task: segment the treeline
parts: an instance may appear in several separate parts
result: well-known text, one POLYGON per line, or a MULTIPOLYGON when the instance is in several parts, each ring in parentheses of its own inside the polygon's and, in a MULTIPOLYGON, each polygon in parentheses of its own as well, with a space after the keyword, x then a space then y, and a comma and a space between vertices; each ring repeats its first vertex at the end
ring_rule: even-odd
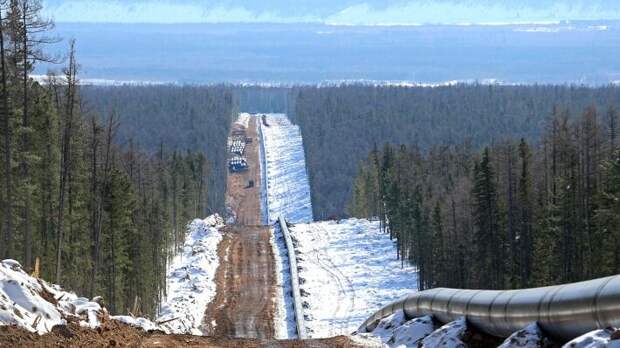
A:
MULTIPOLYGON (((93 113, 83 99, 77 76, 80 69, 75 57, 75 43, 71 42, 66 66, 60 76, 50 73, 41 84, 30 77, 35 64, 40 60, 55 61, 44 54, 44 44, 56 40, 46 37, 53 24, 40 16, 41 6, 38 0, 13 0, 0 3, 0 179, 0 257, 19 260, 28 272, 36 271, 36 260, 40 261, 39 276, 86 296, 103 295, 108 308, 114 313, 127 312, 132 309, 134 314, 153 314, 165 289, 166 264, 175 249, 180 247, 188 220, 207 213, 208 174, 212 169, 202 149, 177 151, 162 140, 153 140, 158 146, 155 151, 146 151, 141 142, 128 140, 119 147, 117 133, 124 128, 120 116, 112 111, 102 114, 93 113)), ((199 123, 202 115, 197 111, 193 114, 199 123)), ((174 128, 173 120, 167 123, 168 131, 174 128)), ((150 138, 161 137, 162 131, 150 138)))
POLYGON ((613 86, 597 88, 562 86, 512 86, 462 85, 432 88, 417 88, 350 85, 331 87, 298 87, 292 89, 287 111, 294 122, 300 125, 303 137, 312 191, 312 199, 315 218, 325 218, 346 216, 345 207, 350 196, 359 161, 363 160, 376 144, 390 143, 416 146, 425 151, 438 144, 458 145, 468 140, 476 149, 509 136, 518 139, 535 140, 541 137, 545 129, 547 116, 553 111, 553 105, 563 105, 575 116, 590 104, 603 108, 609 105, 618 105, 620 98, 620 87, 613 86))
POLYGON ((251 113, 285 113, 289 108, 289 87, 252 86, 236 86, 232 88, 237 102, 241 111, 251 113))
POLYGON ((471 143, 438 145, 425 151, 415 146, 396 146, 387 144, 381 149, 374 149, 360 168, 353 190, 350 211, 355 216, 380 218, 386 231, 397 243, 398 255, 403 262, 411 262, 419 267, 419 289, 442 286, 464 288, 519 288, 564 283, 620 273, 618 251, 620 244, 620 158, 618 131, 619 114, 613 107, 600 111, 591 105, 579 115, 572 115, 564 108, 557 108, 546 118, 544 132, 540 141, 532 142, 510 138, 478 150, 471 143))
POLYGON ((208 212, 224 212, 224 198, 226 187, 226 150, 227 138, 232 120, 237 114, 237 102, 233 91, 228 87, 219 85, 205 86, 146 85, 140 86, 124 85, 126 86, 84 86, 81 91, 85 104, 85 108, 103 116, 115 113, 119 120, 117 143, 127 149, 131 144, 150 154, 156 154, 163 146, 164 152, 185 151, 201 152, 206 155, 210 170, 208 176, 208 212))

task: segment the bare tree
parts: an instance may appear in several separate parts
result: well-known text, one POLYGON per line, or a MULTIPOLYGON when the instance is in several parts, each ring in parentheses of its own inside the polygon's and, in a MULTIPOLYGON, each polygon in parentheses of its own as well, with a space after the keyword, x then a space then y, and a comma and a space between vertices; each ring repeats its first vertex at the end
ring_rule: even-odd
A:
POLYGON ((56 276, 56 283, 60 283, 61 279, 62 263, 62 253, 64 234, 64 214, 65 196, 68 179, 70 177, 72 165, 71 160, 71 145, 73 133, 74 116, 78 98, 77 93, 77 87, 78 83, 77 76, 78 66, 75 57, 75 40, 70 40, 69 62, 68 66, 65 70, 66 82, 66 98, 64 108, 64 126, 62 140, 59 195, 58 206, 57 239, 56 276))
POLYGON ((5 212, 4 231, 4 250, 0 250, 0 254, 6 258, 10 258, 12 250, 13 228, 13 220, 12 205, 13 203, 11 157, 11 135, 10 122, 9 95, 7 83, 8 73, 7 75, 4 21, 5 2, 0 2, 0 62, 1 94, 2 102, 1 106, 2 110, 2 126, 4 145, 4 181, 5 189, 4 196, 5 200, 4 205, 5 212))

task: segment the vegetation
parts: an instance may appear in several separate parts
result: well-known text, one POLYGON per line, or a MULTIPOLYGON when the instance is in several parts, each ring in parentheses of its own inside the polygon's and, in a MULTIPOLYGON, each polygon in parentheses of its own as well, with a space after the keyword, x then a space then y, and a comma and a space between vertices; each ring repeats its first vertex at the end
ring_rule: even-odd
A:
POLYGON ((224 212, 224 198, 226 187, 226 144, 232 119, 238 113, 233 91, 226 86, 182 86, 163 85, 127 86, 85 86, 80 89, 87 109, 92 110, 103 119, 112 112, 117 115, 119 123, 116 142, 126 149, 133 147, 153 155, 163 148, 164 152, 185 151, 200 152, 205 154, 207 158, 208 209, 209 213, 224 212))
POLYGON ((33 271, 36 259, 40 260, 40 276, 84 295, 104 295, 108 307, 113 313, 126 312, 132 307, 133 314, 153 314, 165 289, 165 274, 168 258, 182 245, 186 224, 193 217, 204 216, 210 211, 209 202, 223 201, 224 184, 217 186, 219 190, 208 202, 207 197, 217 181, 208 179, 215 170, 222 171, 213 163, 224 163, 219 154, 210 159, 205 153, 220 146, 224 153, 227 129, 233 111, 231 94, 221 87, 202 88, 155 87, 151 88, 82 89, 78 80, 79 66, 75 58, 76 46, 72 41, 62 77, 51 73, 42 84, 29 76, 38 60, 54 60, 44 54, 44 44, 55 40, 45 36, 52 24, 41 17, 39 0, 13 0, 0 3, 0 178, 0 257, 18 259, 27 271, 33 271), (101 98, 83 98, 83 92, 90 96, 96 94, 101 98), (211 127, 211 117, 220 125, 211 127))
POLYGON ((470 143, 437 145, 424 152, 415 146, 395 146, 387 144, 380 150, 374 149, 361 166, 354 185, 350 210, 355 216, 380 218, 387 233, 396 240, 400 259, 416 264, 420 269, 419 288, 443 286, 501 289, 548 285, 594 278, 618 273, 620 269, 617 253, 620 232, 618 228, 620 168, 620 150, 618 144, 618 112, 611 106, 602 113, 590 105, 576 118, 565 109, 556 108, 547 119, 544 133, 539 143, 509 138, 485 147, 480 154, 470 143))
POLYGON ((353 85, 349 86, 298 87, 292 90, 288 104, 289 113, 293 121, 300 125, 303 137, 311 185, 314 214, 317 219, 346 216, 345 206, 351 195, 359 161, 363 160, 375 146, 386 142, 414 146, 426 151, 435 145, 444 144, 453 146, 467 142, 474 148, 479 148, 510 136, 516 139, 524 138, 529 141, 536 141, 544 134, 548 115, 552 113, 554 105, 564 105, 574 116, 590 105, 604 108, 620 101, 620 87, 605 87, 597 88, 562 86, 508 86, 462 85, 432 88, 383 87, 353 85))

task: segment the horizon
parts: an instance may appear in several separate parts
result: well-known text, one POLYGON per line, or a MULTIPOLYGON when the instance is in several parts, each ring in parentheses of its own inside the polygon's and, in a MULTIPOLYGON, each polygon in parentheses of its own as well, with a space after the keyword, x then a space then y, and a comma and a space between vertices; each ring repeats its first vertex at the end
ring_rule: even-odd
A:
POLYGON ((457 1, 449 0, 407 1, 399 0, 343 0, 336 3, 324 0, 297 1, 293 4, 285 1, 273 0, 256 3, 238 0, 221 0, 203 1, 193 0, 175 1, 133 0, 115 1, 89 0, 85 1, 69 0, 44 0, 44 13, 59 22, 76 23, 156 23, 160 24, 201 23, 316 23, 332 25, 411 25, 442 24, 446 25, 495 23, 516 24, 529 24, 556 23, 564 21, 603 20, 620 20, 620 4, 610 0, 576 1, 564 0, 558 1, 506 0, 497 3, 484 0, 457 1))

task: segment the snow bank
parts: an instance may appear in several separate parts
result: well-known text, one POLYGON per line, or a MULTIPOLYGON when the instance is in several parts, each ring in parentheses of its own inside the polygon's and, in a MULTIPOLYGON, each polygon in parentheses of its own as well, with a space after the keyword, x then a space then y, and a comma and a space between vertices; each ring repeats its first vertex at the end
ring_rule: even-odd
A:
POLYGON ((234 122, 246 128, 247 129, 249 125, 249 122, 252 116, 248 113, 240 113, 238 116, 237 120, 234 122))
POLYGON ((357 329, 360 323, 382 306, 398 299, 416 289, 417 279, 417 272, 415 268, 406 264, 401 269, 401 261, 396 259, 395 247, 388 235, 381 232, 378 221, 371 221, 360 219, 339 220, 296 225, 290 228, 296 249, 305 318, 309 336, 314 338, 335 336, 341 334, 349 334, 357 329))
MULTIPOLYGON (((61 287, 30 276, 24 272, 20 264, 14 260, 2 260, 0 264, 0 325, 15 325, 31 332, 42 334, 49 333, 54 326, 67 324, 67 320, 77 320, 82 327, 97 328, 100 324, 100 318, 107 315, 107 310, 100 305, 101 298, 97 297, 92 300, 78 296, 70 292, 63 291, 61 287)), ((113 320, 120 320, 129 324, 148 330, 163 329, 147 319, 126 317, 112 316, 113 320)))
POLYGON ((467 329, 466 319, 461 318, 449 323, 436 330, 431 334, 422 340, 422 347, 429 348, 441 347, 446 348, 466 348, 467 346, 462 340, 467 329))
MULTIPOLYGON (((424 338, 428 336, 435 330, 432 317, 428 316, 413 319, 406 321, 403 311, 398 311, 393 314, 381 320, 375 329, 370 335, 378 337, 382 343, 390 347, 418 347, 424 338)), ((367 337, 370 334, 360 334, 367 337)))
POLYGON ((603 329, 599 330, 596 330, 578 337, 564 345, 563 348, 620 348, 620 331, 613 329, 603 329))
POLYGON ((362 337, 374 337, 379 338, 384 346, 392 348, 417 348, 419 347, 432 348, 440 347, 445 348, 464 348, 468 346, 462 341, 467 329, 466 320, 462 318, 435 329, 435 324, 432 316, 426 316, 412 319, 407 321, 403 311, 398 311, 393 314, 381 320, 375 329, 370 333, 364 333, 356 335, 362 337))
POLYGON ((293 223, 302 222, 309 222, 313 220, 310 190, 309 182, 305 164, 305 158, 302 137, 298 126, 292 124, 284 114, 266 114, 267 127, 260 121, 265 154, 267 181, 268 219, 272 224, 281 215, 285 216, 286 220, 293 223))
POLYGON ((498 348, 535 348, 542 347, 543 343, 544 337, 540 329, 536 323, 533 323, 514 333, 503 342, 498 348))
POLYGON ((188 226, 188 231, 182 253, 173 259, 167 275, 167 299, 162 303, 159 313, 158 322, 163 322, 162 326, 172 333, 180 333, 202 335, 200 328, 207 306, 215 296, 216 286, 214 279, 219 262, 217 251, 218 244, 222 240, 222 236, 218 229, 223 226, 224 222, 220 216, 216 214, 203 220, 195 219, 188 226))

